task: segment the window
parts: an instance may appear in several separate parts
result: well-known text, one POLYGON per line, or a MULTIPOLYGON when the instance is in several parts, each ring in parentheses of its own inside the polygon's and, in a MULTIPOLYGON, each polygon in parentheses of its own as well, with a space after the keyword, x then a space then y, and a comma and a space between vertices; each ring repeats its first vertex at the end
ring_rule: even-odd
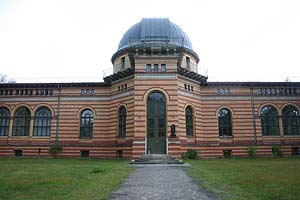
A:
POLYGON ((151 64, 147 64, 146 66, 146 70, 147 72, 151 72, 151 64))
POLYGON ((36 113, 35 114, 34 119, 34 123, 33 136, 50 136, 51 120, 51 114, 50 110, 46 107, 41 107, 43 108, 38 109, 36 113))
POLYGON ((13 136, 29 136, 30 122, 30 112, 28 108, 24 107, 19 107, 15 113, 14 117, 13 132, 13 136))
POLYGON ((298 156, 299 154, 299 147, 292 147, 292 156, 298 156))
POLYGON ((297 108, 291 105, 285 106, 282 112, 282 117, 284 134, 287 135, 300 135, 300 118, 299 111, 296 109, 297 108))
POLYGON ((193 125, 193 110, 191 106, 187 106, 185 113, 186 119, 186 132, 187 136, 193 136, 193 128, 194 130, 193 125))
POLYGON ((232 128, 231 111, 230 113, 229 109, 223 108, 218 112, 218 120, 219 132, 219 136, 232 136, 232 128))
POLYGON ((15 156, 16 157, 22 157, 22 150, 17 149, 19 150, 14 150, 15 156))
POLYGON ((7 136, 8 134, 9 129, 10 115, 8 109, 1 107, 0 108, 0 136, 7 136))
POLYGON ((278 115, 277 111, 273 106, 269 105, 262 107, 260 114, 261 116, 262 131, 262 135, 265 136, 274 136, 279 135, 279 130, 278 115))
POLYGON ((123 151, 121 150, 117 150, 116 155, 117 158, 123 158, 123 151))
POLYGON ((122 105, 119 109, 118 114, 119 115, 118 118, 118 136, 122 138, 125 137, 126 137, 126 108, 123 106, 122 105))
POLYGON ((223 157, 226 158, 231 158, 232 156, 232 150, 223 150, 223 157))
POLYGON ((121 69, 125 69, 125 57, 122 57, 121 60, 121 69))
POLYGON ((191 66, 190 65, 190 58, 188 57, 186 57, 186 67, 189 71, 190 69, 191 66))
POLYGON ((154 69, 153 70, 154 72, 158 72, 158 64, 154 64, 154 69))
POLYGON ((89 157, 89 150, 81 150, 80 153, 81 157, 89 157))
POLYGON ((161 71, 164 72, 166 71, 166 64, 161 64, 161 71))
POLYGON ((93 134, 93 128, 94 114, 90 109, 86 109, 81 112, 80 125, 80 138, 92 138, 93 134))

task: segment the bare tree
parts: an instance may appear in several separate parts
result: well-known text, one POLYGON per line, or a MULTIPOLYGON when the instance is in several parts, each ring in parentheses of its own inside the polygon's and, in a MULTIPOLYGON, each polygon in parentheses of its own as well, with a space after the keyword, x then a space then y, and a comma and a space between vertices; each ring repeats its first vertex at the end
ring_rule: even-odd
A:
POLYGON ((3 74, 0 74, 0 83, 16 83, 16 81, 14 79, 10 78, 8 79, 7 75, 3 74))

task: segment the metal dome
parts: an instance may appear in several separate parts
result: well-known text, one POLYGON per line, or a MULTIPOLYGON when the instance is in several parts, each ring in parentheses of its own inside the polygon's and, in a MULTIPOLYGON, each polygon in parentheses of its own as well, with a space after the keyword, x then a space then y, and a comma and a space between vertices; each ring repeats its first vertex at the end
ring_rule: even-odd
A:
POLYGON ((118 51, 119 51, 125 48, 134 47, 145 47, 152 46, 154 47, 159 46, 182 47, 192 50, 192 45, 189 38, 183 30, 177 25, 173 23, 166 18, 143 18, 142 21, 132 26, 123 36, 120 42, 118 47, 118 51))

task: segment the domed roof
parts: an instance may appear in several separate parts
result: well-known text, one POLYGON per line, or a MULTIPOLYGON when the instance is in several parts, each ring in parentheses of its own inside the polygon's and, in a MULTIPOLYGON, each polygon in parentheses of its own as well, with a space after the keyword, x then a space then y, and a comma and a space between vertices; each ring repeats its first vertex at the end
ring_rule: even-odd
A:
POLYGON ((143 18, 140 22, 132 26, 123 36, 119 44, 118 51, 126 48, 133 47, 147 47, 151 46, 156 47, 164 46, 175 47, 183 47, 193 51, 191 42, 187 35, 179 26, 165 18, 143 18))

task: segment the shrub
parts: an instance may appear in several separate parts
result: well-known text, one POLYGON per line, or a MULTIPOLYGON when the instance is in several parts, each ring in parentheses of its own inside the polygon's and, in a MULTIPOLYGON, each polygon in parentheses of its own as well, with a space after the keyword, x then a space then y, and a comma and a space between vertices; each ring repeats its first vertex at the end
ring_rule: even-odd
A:
POLYGON ((55 144, 51 145, 51 146, 49 150, 49 153, 53 155, 55 158, 57 154, 61 152, 63 148, 62 147, 62 146, 58 144, 55 144))
POLYGON ((97 167, 99 168, 95 168, 89 173, 104 173, 105 171, 106 170, 102 167, 97 167))
POLYGON ((283 154, 282 147, 278 145, 273 145, 272 148, 272 152, 274 156, 279 157, 283 157, 284 155, 283 154))
POLYGON ((199 158, 198 155, 197 151, 193 149, 188 149, 187 152, 183 153, 182 155, 182 159, 186 160, 187 159, 198 159, 199 158))
POLYGON ((252 146, 249 147, 247 153, 248 151, 248 156, 249 158, 253 158, 257 156, 256 148, 252 146))

